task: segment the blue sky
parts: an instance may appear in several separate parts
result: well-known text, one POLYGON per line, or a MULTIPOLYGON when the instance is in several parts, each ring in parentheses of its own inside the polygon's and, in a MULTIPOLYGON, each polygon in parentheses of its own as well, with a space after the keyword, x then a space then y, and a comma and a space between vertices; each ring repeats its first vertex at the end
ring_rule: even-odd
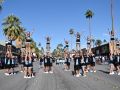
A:
MULTIPOLYGON (((51 45, 52 49, 56 47, 57 44, 62 43, 64 44, 64 38, 68 39, 70 41, 69 29, 72 28, 74 28, 76 32, 82 32, 81 43, 81 48, 86 47, 86 42, 84 38, 85 37, 89 34, 88 31, 88 20, 86 20, 85 15, 84 15, 87 10, 90 9, 94 12, 94 16, 93 16, 91 24, 92 30, 92 35, 97 39, 104 39, 109 40, 108 32, 108 28, 111 28, 110 6, 110 0, 5 0, 4 4, 3 5, 3 9, 1 13, 0 14, 0 24, 1 24, 4 18, 11 14, 13 14, 19 17, 22 23, 22 27, 23 25, 27 30, 28 31, 33 31, 31 30, 35 29, 33 36, 32 36, 37 43, 41 42, 42 46, 45 47, 45 42, 46 44, 45 38, 46 36, 50 36, 52 38, 51 43, 51 45)), ((120 27, 120 11, 119 13, 120 0, 114 0, 114 11, 115 21, 114 26, 115 24, 115 30, 118 37, 120 37, 120 27)), ((0 40, 4 40, 5 38, 3 35, 2 29, 2 25, 0 28, 0 40)), ((73 44, 75 47, 75 37, 73 41, 74 44, 73 44)))

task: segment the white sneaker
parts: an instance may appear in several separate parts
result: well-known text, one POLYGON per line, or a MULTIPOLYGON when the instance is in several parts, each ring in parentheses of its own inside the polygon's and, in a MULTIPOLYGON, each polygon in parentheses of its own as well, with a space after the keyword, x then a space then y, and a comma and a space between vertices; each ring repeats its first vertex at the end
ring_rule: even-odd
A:
POLYGON ((108 74, 110 75, 114 75, 114 72, 110 73, 108 74))
POLYGON ((93 70, 90 70, 90 72, 93 72, 93 70))
POLYGON ((13 73, 10 73, 10 75, 13 75, 13 73))
POLYGON ((32 75, 33 78, 36 76, 32 75))
POLYGON ((52 74, 54 72, 52 71, 48 72, 52 74))
POLYGON ((45 72, 43 73, 47 73, 49 72, 45 72))
POLYGON ((31 76, 30 76, 26 78, 31 78, 31 76))
POLYGON ((88 73, 88 69, 86 72, 88 73))
POLYGON ((26 76, 24 76, 24 78, 29 78, 26 76))
POLYGON ((9 73, 5 73, 6 77, 7 76, 11 75, 9 73))
POLYGON ((86 75, 83 75, 83 77, 86 77, 86 75))
POLYGON ((76 77, 80 77, 79 73, 77 76, 76 74, 76 77))
POLYGON ((69 68, 68 71, 71 71, 69 68))
POLYGON ((19 71, 22 73, 23 73, 23 71, 19 71))
POLYGON ((15 75, 17 73, 12 73, 9 75, 15 75))
POLYGON ((120 73, 117 74, 120 75, 120 73))
POLYGON ((64 71, 68 71, 66 68, 64 71))
POLYGON ((94 70, 94 73, 96 73, 96 70, 94 70))

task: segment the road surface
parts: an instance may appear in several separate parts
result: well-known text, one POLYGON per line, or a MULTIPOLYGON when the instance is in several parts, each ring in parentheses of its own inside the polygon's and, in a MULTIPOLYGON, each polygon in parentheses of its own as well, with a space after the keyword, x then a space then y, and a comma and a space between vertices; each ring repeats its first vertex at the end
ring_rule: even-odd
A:
MULTIPOLYGON (((23 77, 23 73, 19 72, 15 75, 9 76, 5 76, 3 70, 0 70, 0 90, 120 90, 120 76, 116 75, 114 75, 110 76, 108 70, 108 65, 96 65, 97 71, 96 73, 88 73, 87 77, 82 77, 81 75, 78 79, 78 77, 74 77, 71 72, 73 68, 74 67, 71 67, 71 71, 64 71, 63 69, 63 65, 55 65, 54 63, 54 73, 52 74, 45 74, 42 69, 39 69, 39 66, 37 62, 35 62, 34 65, 34 70, 36 73, 36 77, 29 79, 24 79, 23 77)), ((16 70, 16 71, 20 71, 19 70, 17 67, 16 70)))

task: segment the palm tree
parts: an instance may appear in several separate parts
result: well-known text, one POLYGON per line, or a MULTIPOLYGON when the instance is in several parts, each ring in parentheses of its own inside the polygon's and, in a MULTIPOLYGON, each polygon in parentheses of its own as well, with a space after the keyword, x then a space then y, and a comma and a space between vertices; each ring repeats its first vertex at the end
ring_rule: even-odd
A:
POLYGON ((13 15, 9 15, 6 19, 5 17, 3 24, 2 22, 3 28, 3 32, 8 39, 8 40, 13 41, 15 41, 21 33, 21 29, 20 25, 21 23, 18 17, 17 17, 13 15))
POLYGON ((30 45, 31 49, 35 49, 36 47, 36 43, 32 38, 31 44, 30 45))
POLYGON ((57 55, 58 57, 62 57, 63 51, 63 44, 58 44, 56 50, 57 55))
POLYGON ((56 49, 54 49, 52 53, 52 56, 55 57, 56 57, 56 49))
POLYGON ((42 46, 41 49, 42 54, 44 54, 44 48, 42 46))
POLYGON ((102 41, 98 39, 97 41, 96 39, 95 45, 97 46, 101 46, 102 42, 102 41))
POLYGON ((106 43, 107 42, 105 38, 103 41, 103 43, 106 43))
POLYGON ((17 36, 19 37, 15 40, 16 42, 16 46, 17 48, 21 48, 23 44, 24 46, 25 44, 26 37, 25 30, 22 26, 20 29, 20 35, 17 36))
POLYGON ((58 44, 57 47, 61 49, 63 46, 63 44, 58 44))
POLYGON ((92 44, 91 46, 92 42, 91 31, 90 19, 91 20, 93 16, 94 15, 92 11, 88 9, 86 13, 85 14, 87 20, 88 18, 89 22, 89 29, 90 41, 90 49, 89 47, 90 51, 91 53, 91 48, 92 44))
POLYGON ((71 36, 71 52, 72 50, 72 41, 74 33, 74 29, 71 28, 69 31, 69 33, 71 36))
POLYGON ((94 14, 91 10, 88 9, 86 13, 85 14, 87 20, 88 18, 89 22, 89 32, 91 38, 91 28, 90 21, 92 18, 94 14))
POLYGON ((40 41, 38 45, 40 48, 41 44, 40 41))
POLYGON ((36 46, 35 51, 37 58, 41 58, 39 57, 43 55, 42 54, 41 50, 39 50, 38 46, 37 48, 36 46))

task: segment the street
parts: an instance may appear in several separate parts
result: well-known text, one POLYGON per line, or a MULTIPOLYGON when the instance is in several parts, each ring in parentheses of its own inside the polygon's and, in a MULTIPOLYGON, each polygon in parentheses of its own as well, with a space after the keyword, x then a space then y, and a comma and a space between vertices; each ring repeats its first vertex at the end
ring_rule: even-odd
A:
MULTIPOLYGON (((35 62, 34 65, 34 70, 36 73, 36 77, 29 79, 24 79, 23 77, 23 73, 19 72, 15 75, 9 76, 5 76, 3 70, 0 70, 0 90, 120 90, 120 76, 116 75, 114 75, 110 76, 108 70, 108 65, 96 65, 97 71, 96 73, 88 73, 87 77, 83 77, 81 76, 78 78, 73 76, 71 71, 73 70, 73 64, 71 68, 72 70, 70 71, 64 71, 63 68, 65 66, 61 65, 58 65, 58 66, 54 64, 54 73, 52 74, 48 73, 50 74, 43 73, 43 69, 39 69, 39 67, 38 62, 35 62)), ((20 71, 19 70, 19 68, 16 68, 16 71, 20 71)))

